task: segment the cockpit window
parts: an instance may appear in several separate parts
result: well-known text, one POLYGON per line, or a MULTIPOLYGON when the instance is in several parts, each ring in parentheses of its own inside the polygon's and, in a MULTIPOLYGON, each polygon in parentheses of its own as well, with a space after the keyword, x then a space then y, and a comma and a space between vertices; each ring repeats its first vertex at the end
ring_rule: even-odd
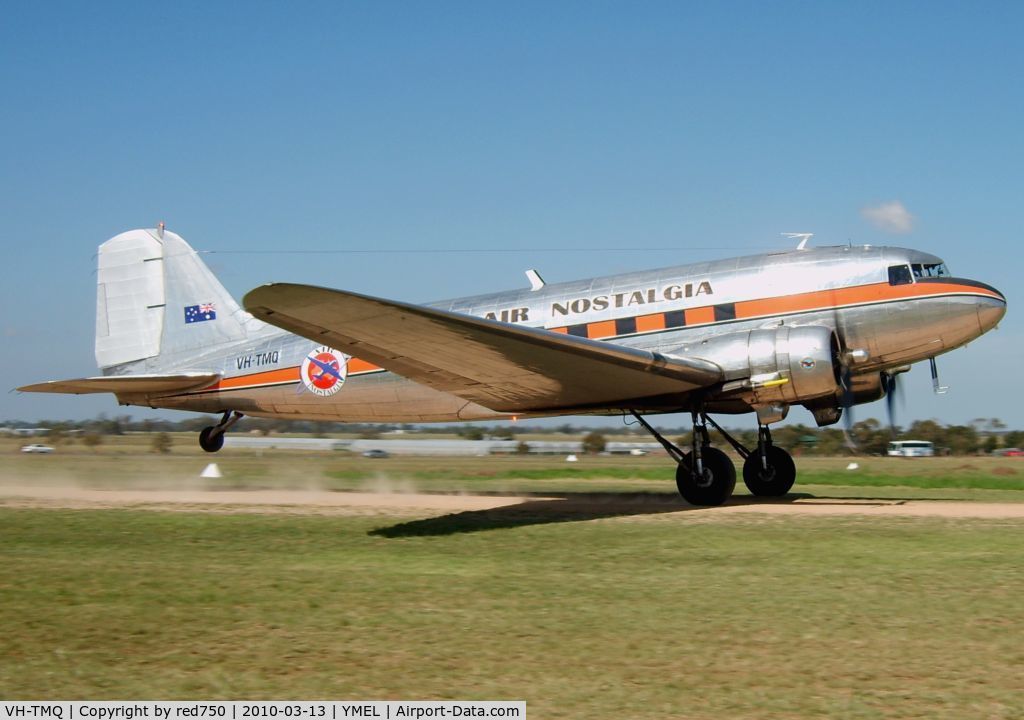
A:
POLYGON ((888 268, 889 285, 900 285, 913 283, 910 265, 895 265, 888 268))
POLYGON ((950 277, 948 269, 943 262, 938 264, 913 264, 911 267, 915 278, 927 278, 950 277))

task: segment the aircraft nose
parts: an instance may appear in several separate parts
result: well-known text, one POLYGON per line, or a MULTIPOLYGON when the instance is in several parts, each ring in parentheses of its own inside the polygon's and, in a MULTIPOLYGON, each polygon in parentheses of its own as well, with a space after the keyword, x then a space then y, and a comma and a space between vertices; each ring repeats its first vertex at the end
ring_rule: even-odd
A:
POLYGON ((978 297, 976 305, 979 323, 983 333, 988 331, 995 327, 1005 315, 1007 307, 1005 296, 994 288, 990 288, 997 297, 993 296, 978 297))

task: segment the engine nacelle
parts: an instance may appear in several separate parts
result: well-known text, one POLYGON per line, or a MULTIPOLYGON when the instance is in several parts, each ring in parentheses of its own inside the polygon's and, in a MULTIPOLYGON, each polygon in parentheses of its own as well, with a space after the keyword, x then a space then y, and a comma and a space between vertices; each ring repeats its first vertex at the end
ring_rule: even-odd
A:
POLYGON ((886 389, 883 383, 881 373, 875 372, 867 375, 854 375, 851 379, 851 392, 845 396, 841 389, 837 397, 840 401, 849 400, 852 405, 874 402, 886 396, 886 389))
POLYGON ((881 373, 876 372, 864 375, 853 375, 850 379, 850 390, 844 390, 841 386, 832 398, 820 398, 803 403, 805 407, 812 413, 819 427, 835 424, 841 418, 844 406, 850 406, 873 402, 886 396, 887 389, 881 373))
POLYGON ((841 390, 838 358, 839 346, 837 337, 831 329, 819 326, 791 327, 781 326, 776 328, 730 333, 674 349, 670 354, 709 360, 719 365, 724 373, 723 393, 738 395, 751 404, 786 403, 790 404, 827 396, 833 396, 841 390))

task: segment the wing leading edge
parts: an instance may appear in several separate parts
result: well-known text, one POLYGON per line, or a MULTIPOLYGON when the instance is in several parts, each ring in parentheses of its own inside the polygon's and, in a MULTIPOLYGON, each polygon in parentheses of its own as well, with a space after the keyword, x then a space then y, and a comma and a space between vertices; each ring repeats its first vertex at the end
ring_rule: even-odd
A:
POLYGON ((264 285, 249 292, 243 300, 245 308, 258 318, 293 333, 330 346, 425 385, 447 392, 500 412, 560 411, 649 406, 645 399, 670 398, 680 404, 684 394, 722 381, 721 368, 708 361, 665 357, 657 353, 405 303, 319 287, 285 283, 264 285))

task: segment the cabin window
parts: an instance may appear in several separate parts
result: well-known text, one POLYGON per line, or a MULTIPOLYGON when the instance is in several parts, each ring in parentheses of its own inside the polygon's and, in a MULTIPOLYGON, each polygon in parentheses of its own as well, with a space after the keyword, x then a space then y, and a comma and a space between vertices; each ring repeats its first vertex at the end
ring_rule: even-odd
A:
POLYGON ((948 269, 943 262, 938 264, 913 264, 911 267, 915 278, 932 278, 951 277, 948 269))
POLYGON ((900 285, 913 283, 910 265, 903 265, 896 265, 888 267, 888 276, 890 285, 900 285))

